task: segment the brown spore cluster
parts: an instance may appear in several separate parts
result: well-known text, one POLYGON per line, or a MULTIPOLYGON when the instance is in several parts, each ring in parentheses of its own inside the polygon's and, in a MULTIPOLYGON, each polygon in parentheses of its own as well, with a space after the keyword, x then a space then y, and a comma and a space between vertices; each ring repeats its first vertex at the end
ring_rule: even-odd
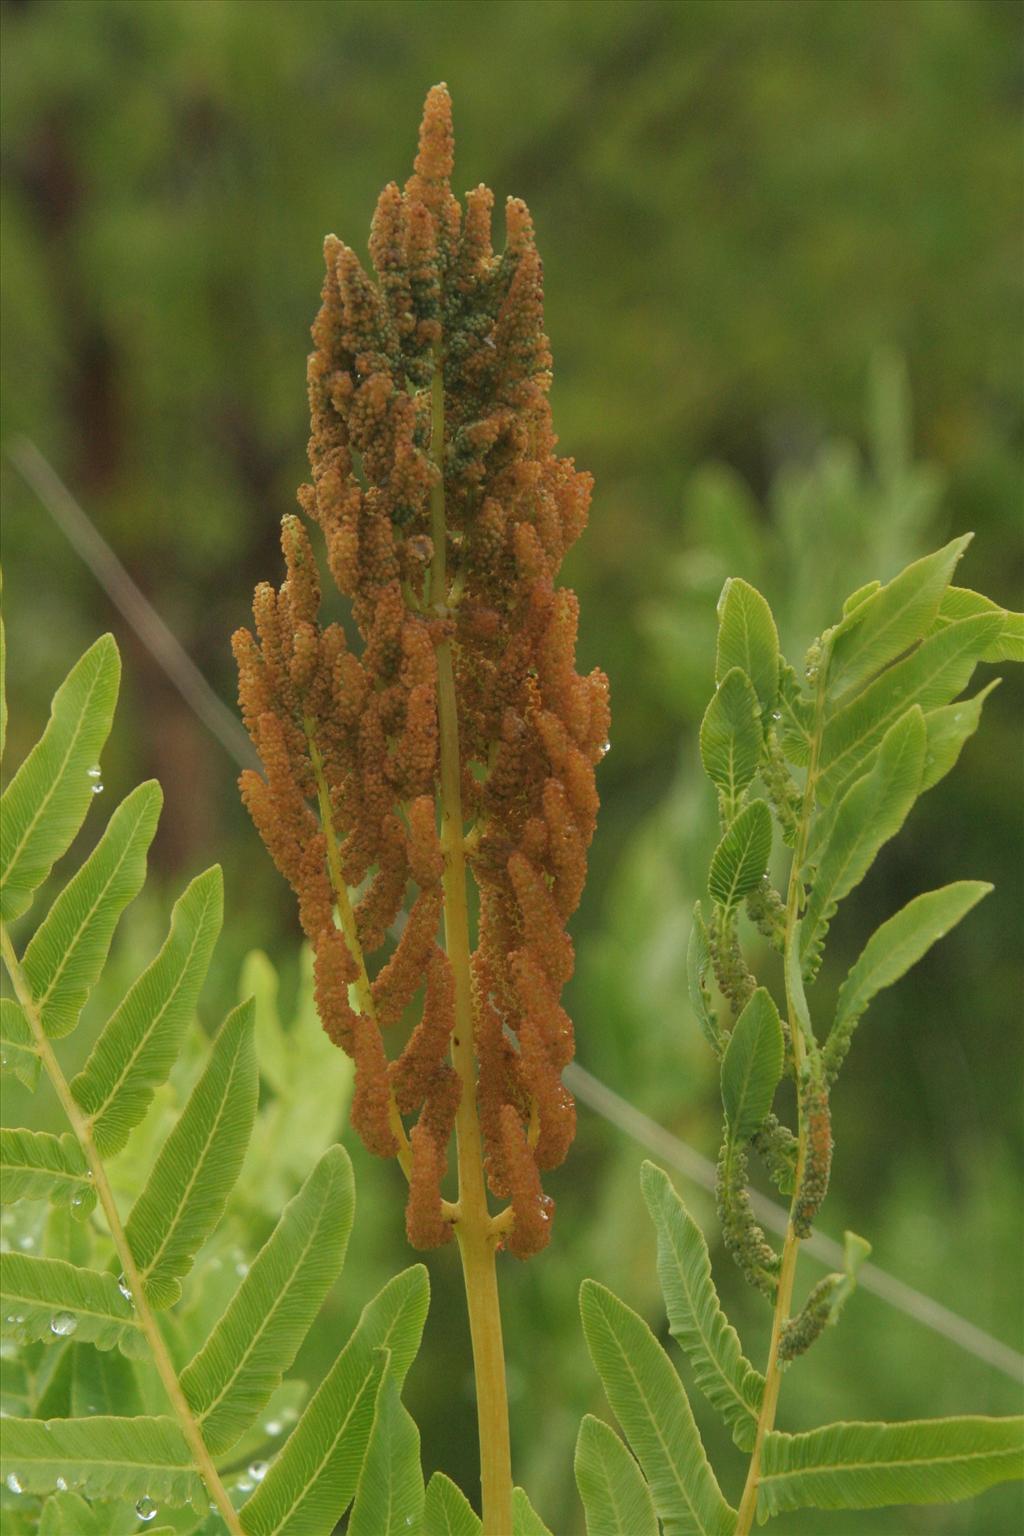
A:
POLYGON ((324 1028, 357 1063, 353 1121, 372 1152, 402 1156, 411 1180, 406 1224, 413 1244, 427 1247, 452 1237, 440 1192, 463 1083, 449 1061, 455 1014, 453 966, 441 943, 445 866, 441 843, 439 650, 446 647, 454 677, 465 855, 479 894, 472 976, 476 1100, 490 1190, 512 1204, 505 1245, 522 1257, 549 1241, 551 1208, 539 1174, 562 1163, 574 1133, 575 1109, 560 1074, 573 1055, 573 1027, 558 998, 574 967, 566 923, 580 901, 598 806, 594 769, 606 746, 609 724, 607 679, 575 671, 578 600, 554 582, 563 557, 585 526, 592 481, 556 452, 548 396, 552 361, 543 326, 542 269, 527 208, 509 199, 504 252, 491 250, 492 193, 481 185, 460 205, 450 191, 453 151, 450 97, 442 84, 428 94, 413 176, 381 193, 370 234, 371 278, 353 251, 331 235, 325 243, 326 273, 309 366, 311 483, 299 491, 300 508, 322 531, 329 574, 351 605, 358 649, 337 624, 320 626, 320 579, 306 523, 292 515, 283 524, 285 583, 255 592, 255 631, 234 636, 243 714, 265 771, 243 774, 242 794, 270 853, 297 895, 301 924, 315 950, 317 999, 324 1028), (403 1050, 389 1054, 385 1041, 422 990, 422 1014, 403 1050))

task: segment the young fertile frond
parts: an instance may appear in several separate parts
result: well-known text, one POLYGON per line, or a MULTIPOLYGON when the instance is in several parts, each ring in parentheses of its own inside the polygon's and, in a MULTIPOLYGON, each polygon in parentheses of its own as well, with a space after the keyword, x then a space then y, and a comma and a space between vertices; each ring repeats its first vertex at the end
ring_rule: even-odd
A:
POLYGON ((858 1509, 895 1504, 922 1504, 954 1501, 975 1495, 999 1482, 1024 1476, 1024 1418, 991 1418, 978 1416, 892 1423, 838 1423, 796 1436, 774 1432, 766 1436, 758 1508, 765 1517, 802 1507, 858 1509))
POLYGON ((664 1524, 665 1536, 731 1536, 736 1516, 723 1497, 706 1457, 686 1394, 668 1358, 644 1321, 601 1285, 587 1279, 581 1288, 580 1305, 587 1346, 608 1398, 649 1483, 657 1514, 664 1524))
POLYGON ((831 1508, 961 1497, 1024 1469, 1002 1454, 1009 1421, 958 1421, 926 1426, 838 1425, 811 1435, 785 1436, 773 1432, 782 1371, 840 1317, 870 1247, 847 1232, 844 1269, 817 1282, 798 1311, 793 1305, 799 1243, 809 1236, 829 1186, 834 1144, 830 1092, 860 1018, 878 991, 893 984, 990 890, 982 881, 960 881, 916 898, 876 930, 839 990, 832 1029, 822 1047, 815 1030, 813 990, 828 929, 840 902, 862 881, 884 845, 900 831, 915 801, 952 769, 997 678, 968 700, 958 699, 979 661, 1024 657, 1024 619, 949 581, 970 537, 961 537, 910 565, 886 585, 869 580, 846 600, 840 621, 810 644, 802 679, 779 653, 774 621, 763 597, 745 583, 727 582, 720 601, 716 691, 702 725, 700 757, 716 788, 724 833, 711 860, 709 890, 715 905, 707 929, 697 907, 686 960, 692 1010, 720 1062, 725 1121, 715 1198, 725 1245, 750 1284, 774 1305, 771 1340, 764 1378, 748 1365, 717 1301, 704 1242, 663 1176, 646 1165, 643 1189, 659 1229, 659 1270, 672 1324, 702 1386, 751 1457, 733 1536, 749 1536, 755 1519, 813 1502, 831 1508), (784 1248, 775 1254, 756 1220, 746 1178, 751 1145, 791 1204, 784 1248), (757 929, 783 958, 784 1010, 758 982, 744 952, 738 911, 741 901, 757 929), (773 843, 773 814, 792 857, 785 896, 765 875, 773 843), (796 1130, 783 1124, 771 1107, 784 1072, 797 1089, 796 1130), (724 1042, 705 979, 711 966, 719 988, 738 1017, 724 1042), (761 708, 755 743, 748 678, 761 708), (756 779, 767 798, 742 803, 756 779))
POLYGON ((658 1274, 672 1333, 686 1353, 698 1385, 729 1426, 740 1449, 752 1449, 764 1387, 764 1380, 742 1354, 739 1338, 723 1313, 713 1281, 707 1245, 701 1232, 685 1208, 666 1174, 650 1162, 644 1163, 641 1174, 642 1190, 657 1233, 658 1274))
POLYGON ((582 1420, 575 1452, 575 1475, 585 1513, 588 1536, 659 1536, 659 1523, 650 1490, 637 1463, 615 1432, 601 1421, 588 1414, 582 1420))

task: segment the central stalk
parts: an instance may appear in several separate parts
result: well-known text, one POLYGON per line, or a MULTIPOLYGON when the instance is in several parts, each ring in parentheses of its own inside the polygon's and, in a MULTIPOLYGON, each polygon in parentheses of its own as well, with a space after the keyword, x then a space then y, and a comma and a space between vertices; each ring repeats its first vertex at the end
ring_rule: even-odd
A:
MULTIPOLYGON (((459 1187, 456 1226, 466 1287, 476 1387, 481 1468, 483 1536, 510 1536, 512 1528, 510 1443, 504 1357, 495 1259, 498 1236, 492 1229, 484 1177, 482 1141, 477 1110, 469 924, 457 704, 451 638, 445 638, 437 648, 440 767, 440 838, 444 861, 443 885, 446 950, 454 976, 455 1008, 452 1060, 463 1088, 455 1122, 459 1187)), ((432 551, 430 603, 437 612, 447 607, 443 360, 440 345, 435 343, 432 383, 432 422, 430 455, 439 475, 431 491, 432 551)))

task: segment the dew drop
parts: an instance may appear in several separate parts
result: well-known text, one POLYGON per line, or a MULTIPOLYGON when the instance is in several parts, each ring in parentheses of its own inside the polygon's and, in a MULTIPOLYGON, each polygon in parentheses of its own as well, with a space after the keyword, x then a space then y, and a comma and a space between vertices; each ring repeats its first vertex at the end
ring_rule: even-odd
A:
POLYGON ((118 1277, 117 1283, 119 1291, 126 1300, 132 1301, 132 1294, 127 1282, 125 1274, 122 1272, 118 1277))
POLYGON ((67 1491, 68 1485, 66 1481, 61 1475, 56 1478, 55 1485, 56 1491, 62 1492, 67 1491))
POLYGON ((88 778, 99 779, 101 776, 101 769, 99 765, 92 765, 87 771, 88 778))
POLYGON ((606 739, 600 745, 600 752, 602 756, 606 755, 610 750, 611 745, 610 741, 606 739))
POLYGON ((10 1492, 17 1495, 23 1493, 23 1485, 15 1473, 11 1471, 6 1478, 6 1485, 10 1492))
POLYGON ((776 710, 771 712, 771 718, 775 721, 780 721, 782 717, 782 714, 780 710, 776 710))
POLYGON ((18 1238, 18 1247, 24 1251, 32 1250, 35 1246, 35 1241, 33 1237, 27 1233, 18 1238))
POLYGON ((65 1310, 54 1315, 50 1321, 50 1332, 59 1337, 67 1337, 74 1333, 78 1325, 78 1319, 73 1315, 65 1310))
POLYGON ((264 1429, 268 1436, 275 1437, 281 1434, 283 1429, 283 1425, 278 1419, 270 1419, 265 1422, 264 1429))
POLYGON ((269 1465, 266 1461, 258 1460, 251 1463, 248 1468, 248 1477, 255 1483, 261 1482, 266 1475, 269 1465))
POLYGON ((254 1486, 253 1482, 247 1478, 244 1478, 239 1480, 235 1486, 236 1490, 241 1493, 246 1493, 251 1492, 254 1486))
POLYGON ((101 794, 104 789, 103 783, 95 783, 92 787, 92 793, 95 795, 101 794))
POLYGON ((243 1261, 240 1261, 235 1264, 235 1272, 239 1277, 244 1278, 249 1272, 249 1264, 243 1261))
POLYGON ((76 1210, 81 1208, 84 1203, 85 1196, 80 1192, 76 1192, 71 1198, 70 1203, 71 1207, 76 1210))
POLYGON ((139 1519, 147 1523, 154 1519, 158 1511, 158 1507, 154 1501, 144 1494, 135 1504, 135 1513, 139 1519))

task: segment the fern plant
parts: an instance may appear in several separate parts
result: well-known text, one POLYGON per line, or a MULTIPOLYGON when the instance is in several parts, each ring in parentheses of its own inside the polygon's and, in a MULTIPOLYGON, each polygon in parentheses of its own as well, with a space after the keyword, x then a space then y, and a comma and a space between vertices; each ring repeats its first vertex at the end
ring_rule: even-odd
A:
POLYGON ((962 1499, 1024 1472, 1024 1419, 973 1416, 897 1423, 838 1423, 797 1435, 775 1429, 782 1377, 842 1313, 870 1245, 847 1232, 844 1272, 828 1275, 794 1304, 797 1258, 827 1193, 832 1156, 831 1097, 858 1023, 875 996, 899 978, 991 890, 983 881, 961 880, 915 898, 874 931, 829 1008, 815 987, 828 931, 839 904, 863 879, 883 846, 900 831, 916 800, 949 772, 978 722, 992 682, 968 699, 960 699, 980 661, 1024 660, 1024 619, 951 582, 969 535, 908 566, 885 587, 875 580, 849 597, 839 622, 811 644, 801 676, 780 653, 776 625, 766 599, 744 580, 727 580, 719 603, 716 689, 700 728, 701 761, 716 790, 722 833, 708 873, 708 907, 696 906, 688 953, 690 1001, 720 1067, 724 1120, 716 1199, 725 1244, 744 1276, 773 1309, 765 1373, 751 1365, 718 1300, 704 1237, 660 1168, 644 1165, 642 1191, 657 1231, 659 1277, 672 1331, 688 1360, 694 1380, 751 1459, 737 1508, 727 1501, 706 1456, 680 1376, 644 1321, 608 1290, 588 1280, 580 1292, 583 1326, 590 1353, 633 1455, 609 1426, 588 1415, 579 1434, 575 1468, 590 1536, 746 1536, 755 1521, 804 1507, 850 1509, 962 1499), (751 1150, 792 1206, 784 1246, 776 1253, 755 1220, 746 1184, 751 1150), (784 993, 779 1003, 751 970, 744 950, 751 924, 778 954, 784 993), (772 1108, 784 1078, 792 1084, 797 1124, 789 1128, 772 1108), (779 843, 790 861, 784 891, 771 880, 779 843))
MULTIPOLYGON (((106 635, 83 656, 56 693, 46 731, 9 782, 2 799, 0 946, 14 995, 2 998, 2 1067, 31 1091, 45 1078, 70 1129, 59 1135, 20 1127, 0 1131, 2 1202, 32 1213, 0 1256, 4 1350, 3 1530, 58 1536, 104 1536, 144 1528, 241 1536, 327 1536, 353 1499, 350 1531, 369 1536, 382 1532, 380 1460, 399 1435, 418 1466, 418 1436, 398 1398, 418 1346, 428 1303, 427 1272, 416 1265, 389 1282, 373 1300, 301 1416, 302 1385, 282 1380, 343 1264, 354 1214, 353 1173, 342 1146, 326 1148, 229 1295, 218 1294, 198 1340, 190 1271, 211 1240, 240 1171, 258 1111, 253 999, 232 1010, 208 1046, 181 1113, 168 1128, 126 1216, 116 1198, 118 1160, 137 1158, 155 1098, 181 1054, 222 921, 222 876, 216 866, 194 878, 175 904, 166 941, 104 1025, 81 1071, 69 1080, 59 1055, 103 969, 119 916, 141 888, 162 799, 157 783, 142 784, 115 810, 97 843, 20 950, 9 932, 73 841, 100 786, 98 761, 111 726, 121 670, 116 644, 106 635)), ((268 1009, 266 966, 256 958, 246 967, 268 1009)), ((277 1096, 287 1099, 288 1070, 276 1060, 277 1096)))

